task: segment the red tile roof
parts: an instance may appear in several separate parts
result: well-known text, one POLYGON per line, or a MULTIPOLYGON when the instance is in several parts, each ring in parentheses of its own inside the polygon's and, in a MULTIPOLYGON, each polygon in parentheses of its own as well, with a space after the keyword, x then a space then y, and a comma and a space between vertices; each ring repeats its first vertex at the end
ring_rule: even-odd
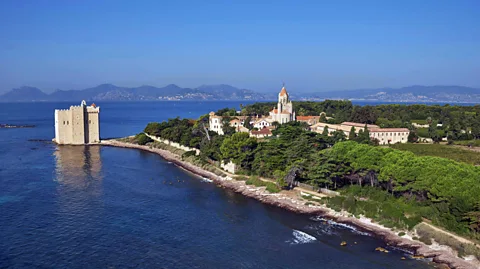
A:
MULTIPOLYGON (((365 123, 348 122, 342 122, 341 125, 344 125, 358 127, 365 127, 365 123)), ((367 124, 367 128, 379 128, 379 126, 377 125, 371 124, 367 124)))
POLYGON ((308 120, 320 118, 320 116, 296 116, 296 119, 299 121, 308 121, 308 120))
POLYGON ((273 133, 269 130, 271 129, 265 128, 262 129, 257 131, 252 131, 250 132, 254 135, 270 135, 273 133))

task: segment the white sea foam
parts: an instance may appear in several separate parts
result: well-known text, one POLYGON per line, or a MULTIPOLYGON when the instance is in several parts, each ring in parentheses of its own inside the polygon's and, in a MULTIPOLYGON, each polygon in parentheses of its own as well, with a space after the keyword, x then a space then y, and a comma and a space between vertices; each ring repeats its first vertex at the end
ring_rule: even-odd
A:
POLYGON ((296 230, 292 230, 292 235, 295 237, 291 240, 287 241, 288 243, 293 244, 300 244, 309 243, 316 240, 317 239, 313 236, 301 231, 296 230))
POLYGON ((202 178, 201 181, 203 182, 212 183, 213 181, 207 178, 202 178))
POLYGON ((325 222, 329 225, 335 226, 347 229, 353 231, 353 232, 358 234, 367 236, 371 236, 371 234, 366 232, 359 231, 356 227, 346 224, 342 223, 338 223, 332 220, 327 219, 320 217, 313 217, 312 220, 317 221, 321 221, 325 222))

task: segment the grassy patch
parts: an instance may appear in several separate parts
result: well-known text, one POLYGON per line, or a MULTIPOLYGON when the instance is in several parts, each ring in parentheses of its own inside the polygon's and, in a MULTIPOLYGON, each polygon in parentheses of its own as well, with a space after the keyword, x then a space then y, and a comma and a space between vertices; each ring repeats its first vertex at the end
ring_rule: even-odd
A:
POLYGON ((152 148, 166 150, 179 156, 181 156, 187 151, 182 150, 166 144, 157 141, 153 141, 153 142, 146 144, 148 145, 152 148))
MULTIPOLYGON (((429 138, 430 136, 428 130, 428 128, 417 128, 417 135, 420 137, 425 138, 429 138)), ((444 130, 438 129, 437 128, 437 132, 440 137, 445 137, 446 135, 444 130)))
POLYGON ((318 202, 322 200, 323 198, 318 196, 308 195, 301 195, 302 198, 310 201, 318 202))
POLYGON ((341 190, 343 196, 340 196, 325 198, 327 206, 328 206, 336 211, 344 210, 356 216, 362 215, 375 220, 386 227, 404 229, 411 229, 416 225, 421 222, 421 218, 418 213, 423 209, 406 200, 399 198, 395 198, 386 192, 370 187, 362 187, 354 185, 341 190))
POLYGON ((391 145, 391 147, 397 149, 406 151, 410 151, 417 155, 422 156, 432 156, 446 158, 454 160, 460 162, 476 165, 480 165, 480 153, 473 151, 465 149, 458 148, 446 145, 436 144, 397 144, 391 145))
POLYGON ((469 146, 480 147, 480 140, 466 140, 464 141, 454 141, 455 146, 456 145, 469 146))
POLYGON ((271 193, 277 193, 281 191, 281 190, 275 183, 271 182, 267 182, 262 180, 255 176, 252 176, 246 180, 246 184, 249 185, 253 185, 257 187, 260 187, 265 186, 267 191, 271 193))
POLYGON ((464 257, 469 255, 473 255, 478 259, 480 259, 480 248, 473 244, 469 244, 461 242, 455 238, 447 234, 440 232, 434 230, 428 226, 424 224, 420 224, 415 228, 417 233, 420 236, 419 240, 429 245, 432 243, 432 239, 439 244, 443 245, 447 245, 451 247, 458 252, 458 257, 464 257))
POLYGON ((423 125, 428 124, 427 120, 423 119, 414 119, 416 120, 411 120, 412 123, 422 124, 423 125))
POLYGON ((236 180, 239 181, 245 181, 248 179, 244 176, 238 176, 233 178, 236 180))

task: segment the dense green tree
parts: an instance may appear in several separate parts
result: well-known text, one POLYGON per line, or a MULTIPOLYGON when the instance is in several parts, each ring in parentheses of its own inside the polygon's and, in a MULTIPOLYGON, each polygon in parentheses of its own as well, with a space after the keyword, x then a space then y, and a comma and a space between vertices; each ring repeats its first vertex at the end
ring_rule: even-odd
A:
POLYGON ((344 132, 336 130, 331 135, 329 140, 331 145, 332 145, 338 142, 346 141, 347 139, 347 138, 344 132))
POLYGON ((235 127, 231 126, 230 123, 230 121, 234 118, 227 116, 226 116, 222 118, 222 130, 225 136, 226 135, 231 135, 235 133, 236 132, 235 127))
POLYGON ((480 139, 480 115, 478 115, 473 119, 471 127, 471 133, 475 140, 476 139, 480 139))
POLYGON ((325 138, 329 136, 329 131, 328 126, 325 126, 323 130, 322 134, 325 138))
POLYGON ((353 141, 356 140, 357 135, 356 134, 356 130, 354 126, 352 126, 350 130, 348 138, 353 141))
POLYGON ((249 168, 253 159, 255 150, 257 146, 257 142, 255 138, 249 137, 248 133, 239 132, 232 135, 224 139, 220 149, 223 159, 230 160, 234 163, 241 166, 243 168, 249 168))
POLYGON ((466 220, 471 231, 476 234, 480 234, 480 202, 477 202, 474 207, 472 211, 467 212, 463 218, 463 220, 466 220))
POLYGON ((320 122, 325 123, 327 122, 326 113, 320 113, 319 123, 320 122))
POLYGON ((235 108, 225 108, 218 110, 215 114, 219 116, 226 116, 230 117, 235 116, 237 115, 236 110, 235 108))
POLYGON ((253 125, 251 124, 252 118, 253 117, 249 116, 245 119, 244 126, 244 127, 250 130, 252 130, 253 129, 253 125))
POLYGON ((153 142, 153 140, 144 133, 138 133, 134 138, 135 143, 139 144, 140 145, 144 145, 148 143, 153 142))
POLYGON ((411 130, 408 136, 408 142, 410 143, 414 143, 418 141, 418 136, 416 131, 412 130, 411 130))
POLYGON ((441 136, 437 129, 437 123, 436 121, 432 121, 429 125, 428 132, 429 137, 434 141, 432 142, 439 143, 437 142, 441 141, 441 136))

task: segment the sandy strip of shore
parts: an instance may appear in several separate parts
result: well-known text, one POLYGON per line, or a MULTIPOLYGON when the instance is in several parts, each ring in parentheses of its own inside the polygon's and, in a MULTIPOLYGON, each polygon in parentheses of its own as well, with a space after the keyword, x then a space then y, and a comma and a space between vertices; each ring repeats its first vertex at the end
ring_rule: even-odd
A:
POLYGON ((378 224, 374 223, 369 219, 365 218, 361 218, 349 217, 347 212, 337 212, 324 206, 305 205, 303 201, 296 199, 290 195, 286 195, 282 193, 272 194, 266 191, 264 187, 256 187, 247 185, 242 181, 232 180, 226 177, 222 177, 189 163, 184 161, 177 155, 165 150, 113 140, 102 140, 100 145, 144 150, 160 155, 165 159, 199 176, 210 179, 218 186, 229 189, 246 196, 254 198, 264 203, 286 209, 296 213, 321 216, 335 221, 335 222, 348 224, 356 227, 363 231, 371 233, 383 239, 389 245, 408 250, 412 252, 416 255, 420 255, 426 258, 431 258, 434 262, 447 265, 451 268, 466 269, 480 269, 480 265, 477 260, 468 261, 458 257, 447 248, 434 248, 421 242, 398 236, 395 232, 378 224))

